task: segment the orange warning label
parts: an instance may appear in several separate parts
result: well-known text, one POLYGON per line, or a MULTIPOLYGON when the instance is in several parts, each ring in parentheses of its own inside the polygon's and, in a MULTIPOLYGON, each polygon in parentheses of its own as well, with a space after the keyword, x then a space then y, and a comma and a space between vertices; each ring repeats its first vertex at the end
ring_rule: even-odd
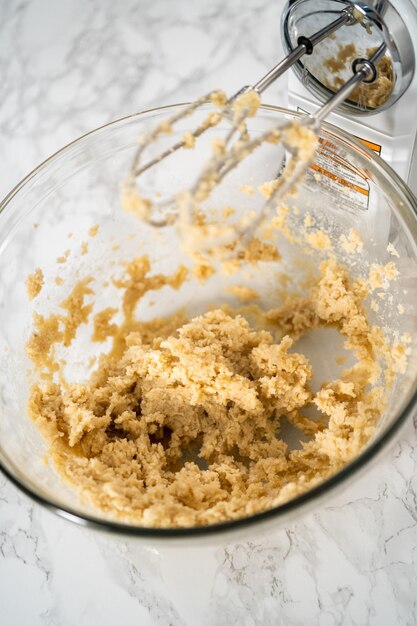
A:
MULTIPOLYGON (((325 193, 347 208, 355 210, 359 209, 367 210, 369 201, 369 186, 367 174, 359 169, 351 162, 345 159, 331 141, 320 137, 314 162, 311 166, 309 184, 314 185, 320 185, 320 191, 325 193)), ((382 146, 369 140, 356 136, 363 144, 381 156, 382 146)), ((298 111, 307 112, 298 107, 298 111)))
POLYGON ((382 147, 381 145, 375 143, 358 136, 354 136, 362 142, 362 143, 375 152, 379 155, 381 155, 382 147))
POLYGON ((332 197, 343 203, 347 208, 356 208, 367 209, 369 196, 369 186, 366 174, 355 167, 355 165, 342 156, 335 145, 331 141, 320 138, 314 162, 311 167, 316 177, 321 175, 320 180, 316 179, 320 184, 320 189, 332 197))
POLYGON ((322 174, 327 176, 333 180, 360 193, 364 195, 368 195, 369 191, 350 182, 345 179, 341 178, 335 174, 315 164, 310 167, 314 170, 322 174))

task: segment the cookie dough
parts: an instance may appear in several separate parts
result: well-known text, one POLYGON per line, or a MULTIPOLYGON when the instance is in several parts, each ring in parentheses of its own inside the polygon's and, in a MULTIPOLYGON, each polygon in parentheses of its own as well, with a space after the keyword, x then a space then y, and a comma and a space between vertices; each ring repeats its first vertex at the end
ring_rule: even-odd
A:
POLYGON ((40 268, 36 268, 34 272, 27 277, 26 282, 26 288, 29 299, 32 300, 38 296, 41 291, 44 284, 44 276, 42 271, 40 268))
MULTIPOLYGON (((369 109, 374 109, 380 107, 387 101, 391 94, 394 86, 394 71, 391 57, 385 54, 376 63, 377 76, 375 81, 371 83, 363 83, 356 88, 349 96, 349 101, 362 104, 369 109)), ((338 91, 346 81, 346 76, 341 77, 340 72, 350 66, 355 57, 359 58, 363 55, 356 48, 353 43, 345 45, 339 45, 339 47, 337 55, 325 60, 324 65, 332 72, 331 77, 323 81, 324 84, 334 91, 338 91)), ((377 50, 377 47, 371 47, 366 50, 366 58, 371 59, 377 50)))
POLYGON ((54 351, 58 344, 70 345, 79 326, 86 323, 92 312, 87 300, 93 297, 93 280, 85 278, 62 304, 62 313, 35 319, 36 328, 28 344, 28 351, 41 377, 32 389, 29 406, 31 415, 49 442, 49 456, 59 473, 78 491, 81 497, 114 518, 149 527, 185 527, 211 524, 267 510, 301 494, 330 476, 358 454, 372 434, 386 402, 384 383, 379 385, 381 365, 392 373, 395 361, 381 331, 370 325, 361 300, 367 295, 361 281, 352 282, 344 268, 331 260, 322 263, 317 280, 305 297, 289 297, 280 307, 261 313, 265 329, 252 329, 245 317, 227 307, 217 308, 188 321, 183 313, 142 323, 134 318, 137 302, 148 292, 168 285, 175 290, 188 278, 184 267, 170 276, 150 275, 150 260, 142 256, 127 266, 125 277, 115 282, 123 292, 122 323, 112 321, 117 309, 107 308, 94 316, 94 342, 113 337, 112 349, 101 357, 90 379, 71 384, 65 381, 54 351), (324 383, 316 393, 311 389, 312 364, 297 348, 297 339, 321 325, 337 328, 357 360, 340 378, 324 383), (300 432, 299 449, 290 449, 282 435, 288 423, 300 432), (310 419, 304 411, 314 406, 318 411, 318 419, 310 419))

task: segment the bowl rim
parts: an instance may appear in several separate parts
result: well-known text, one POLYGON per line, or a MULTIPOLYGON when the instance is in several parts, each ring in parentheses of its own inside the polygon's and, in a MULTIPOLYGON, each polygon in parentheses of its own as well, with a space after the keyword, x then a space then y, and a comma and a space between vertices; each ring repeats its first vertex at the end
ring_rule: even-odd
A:
MULTIPOLYGON (((30 486, 7 467, 3 460, 3 452, 0 446, 0 471, 19 489, 31 499, 54 513, 79 525, 115 534, 133 536, 150 539, 164 540, 216 536, 226 533, 230 535, 234 530, 254 528, 263 522, 274 520, 278 521, 286 515, 300 511, 308 504, 335 490, 336 487, 347 486, 347 479, 358 475, 362 469, 393 441, 394 437, 403 426, 417 404, 417 386, 408 402, 394 422, 363 449, 360 454, 334 474, 308 491, 297 496, 289 501, 267 510, 244 517, 211 524, 193 527, 173 527, 175 528, 137 526, 80 512, 71 507, 65 506, 51 498, 46 497, 35 487, 30 486)), ((93 129, 79 136, 56 151, 34 168, 13 187, 0 203, 0 213, 4 210, 15 195, 33 178, 58 156, 88 137, 112 126, 153 113, 159 113, 187 106, 189 102, 183 102, 154 107, 118 118, 93 129)), ((417 199, 402 179, 383 159, 364 144, 359 138, 325 121, 321 126, 323 130, 352 145, 370 159, 389 177, 407 199, 415 218, 417 218, 417 199)), ((304 113, 273 105, 263 104, 259 107, 260 111, 285 114, 295 117, 303 117, 304 113)))

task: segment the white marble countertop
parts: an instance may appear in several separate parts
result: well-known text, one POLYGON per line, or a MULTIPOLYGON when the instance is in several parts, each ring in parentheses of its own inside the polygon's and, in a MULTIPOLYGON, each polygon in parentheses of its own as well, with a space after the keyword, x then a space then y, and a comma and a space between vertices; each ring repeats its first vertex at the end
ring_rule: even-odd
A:
MULTIPOLYGON (((236 543, 227 547, 154 549, 77 527, 32 503, 0 474, 0 625, 8 626, 181 625, 321 625, 417 625, 417 423, 410 420, 393 446, 362 476, 320 510, 254 541, 236 543)), ((3 0, 0 4, 0 128, 1 196, 36 164, 73 138, 107 121, 154 105, 186 100, 217 86, 226 87, 229 92, 261 76, 280 56, 279 23, 284 0, 119 0, 3 0)), ((268 102, 285 105, 285 80, 268 91, 268 102)))

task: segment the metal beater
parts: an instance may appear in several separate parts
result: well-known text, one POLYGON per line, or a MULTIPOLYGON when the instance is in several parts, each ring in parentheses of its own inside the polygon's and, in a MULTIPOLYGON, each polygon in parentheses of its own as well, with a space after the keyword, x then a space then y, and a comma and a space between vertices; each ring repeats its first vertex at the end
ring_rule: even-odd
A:
MULTIPOLYGON (((231 98, 223 102, 218 113, 212 116, 190 133, 193 142, 209 129, 215 126, 224 118, 232 124, 224 144, 224 150, 210 160, 188 192, 185 211, 187 221, 191 224, 193 213, 198 206, 239 162, 265 142, 281 143, 288 155, 284 171, 277 180, 272 193, 261 209, 252 220, 236 233, 242 244, 250 239, 258 226, 271 212, 278 202, 297 182, 311 164, 314 152, 309 157, 301 156, 299 147, 288 139, 290 129, 294 124, 293 120, 278 127, 272 128, 253 139, 247 132, 245 121, 251 114, 250 107, 243 107, 237 115, 233 108, 243 95, 252 93, 259 97, 274 81, 306 55, 311 55, 316 46, 344 26, 361 25, 366 29, 370 27, 363 18, 367 15, 356 4, 342 9, 334 20, 308 37, 299 35, 295 48, 254 85, 244 87, 231 98)), ((215 91, 200 98, 155 128, 142 139, 134 158, 130 174, 125 187, 136 194, 145 210, 141 215, 152 225, 163 226, 174 221, 178 216, 178 211, 173 213, 172 208, 177 200, 170 198, 159 204, 158 208, 171 205, 171 209, 163 218, 155 217, 151 201, 140 196, 136 183, 138 178, 146 171, 185 146, 187 140, 178 141, 157 156, 143 163, 147 147, 180 120, 188 116, 213 98, 215 91)), ((305 131, 317 136, 321 124, 328 114, 348 98, 360 84, 372 83, 377 77, 376 65, 386 51, 386 43, 382 43, 369 57, 356 57, 352 64, 352 75, 314 115, 307 115, 299 122, 305 131)), ((181 213, 184 217, 184 201, 181 213)))

